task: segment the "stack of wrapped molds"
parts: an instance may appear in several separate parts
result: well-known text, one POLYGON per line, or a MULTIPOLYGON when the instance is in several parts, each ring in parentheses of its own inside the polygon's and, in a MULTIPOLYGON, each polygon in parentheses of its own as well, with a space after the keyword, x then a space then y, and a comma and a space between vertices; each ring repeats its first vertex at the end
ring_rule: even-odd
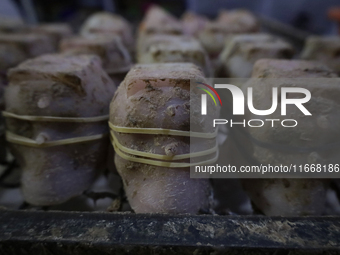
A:
POLYGON ((326 37, 318 36, 312 36, 307 39, 304 48, 301 54, 301 58, 307 60, 312 60, 319 61, 323 63, 333 70, 339 75, 340 73, 340 36, 324 36, 326 37))
POLYGON ((60 51, 75 54, 96 54, 102 59, 104 68, 109 75, 115 82, 120 83, 124 78, 127 72, 130 70, 133 60, 132 56, 135 51, 134 40, 132 32, 132 28, 128 21, 120 16, 104 12, 102 13, 95 13, 86 20, 81 28, 79 37, 70 38, 63 41, 60 46, 60 51))
POLYGON ((249 78, 252 72, 254 63, 260 59, 289 59, 293 57, 294 53, 294 49, 290 44, 279 38, 268 34, 262 34, 245 34, 230 36, 228 36, 225 42, 225 46, 222 52, 219 56, 218 63, 218 77, 239 78, 249 78))
MULTIPOLYGON (((333 85, 332 80, 340 72, 339 63, 340 42, 338 37, 309 37, 302 54, 297 54, 293 46, 282 38, 260 32, 259 20, 247 10, 222 10, 215 20, 188 11, 179 19, 154 4, 146 12, 134 35, 131 23, 121 16, 105 12, 95 13, 85 20, 78 34, 74 35, 69 25, 56 23, 31 26, 12 21, 0 22, 0 108, 4 117, 0 118, 0 162, 6 161, 5 136, 10 150, 21 167, 21 187, 24 200, 31 206, 62 206, 79 198, 97 197, 93 190, 96 185, 111 188, 104 192, 112 204, 103 204, 109 210, 119 210, 127 199, 132 210, 137 213, 167 213, 171 214, 230 213, 249 214, 258 212, 270 216, 322 215, 327 211, 325 204, 330 181, 323 179, 227 179, 191 178, 190 166, 215 164, 218 157, 225 163, 239 167, 260 164, 299 164, 321 162, 326 164, 336 162, 339 154, 335 151, 324 153, 316 149, 338 137, 340 128, 337 119, 339 86, 333 85), (225 133, 209 124, 220 117, 220 108, 214 100, 215 92, 209 78, 222 78, 246 78, 237 84, 246 96, 249 87, 253 88, 252 93, 253 107, 261 110, 270 108, 273 88, 300 87, 308 89, 313 96, 307 105, 313 116, 304 118, 298 108, 289 106, 289 115, 300 122, 294 130, 277 125, 271 128, 231 128, 225 133), (121 181, 125 192, 114 194, 112 187, 118 188, 121 181), (207 105, 205 115, 201 107, 204 98, 207 105), (321 87, 317 79, 327 79, 321 87), (207 88, 199 89, 197 83, 207 88), (290 60, 299 56, 302 60, 290 60), (211 98, 204 93, 211 93, 211 98)), ((233 101, 221 98, 222 111, 228 112, 233 101)), ((262 118, 245 109, 244 121, 262 118)), ((279 106, 270 118, 281 119, 279 106)))
POLYGON ((110 37, 114 37, 119 36, 123 44, 130 52, 134 52, 134 40, 132 32, 132 28, 128 21, 121 16, 105 12, 100 13, 96 13, 90 16, 84 23, 80 30, 80 36, 87 37, 91 38, 100 35, 100 36, 104 35, 110 37))
POLYGON ((187 35, 195 37, 197 37, 199 33, 205 26, 208 22, 210 20, 204 16, 199 15, 193 12, 189 12, 191 11, 184 13, 181 19, 183 31, 184 34, 187 35))
POLYGON ((195 38, 187 36, 165 35, 153 35, 145 38, 145 48, 140 48, 138 52, 137 59, 138 63, 144 64, 159 63, 176 63, 189 62, 195 64, 201 68, 206 76, 209 77, 211 76, 211 68, 209 59, 205 51, 200 44, 195 38))
POLYGON ((187 34, 183 34, 183 26, 180 21, 163 10, 159 7, 153 5, 146 14, 139 28, 138 34, 137 55, 137 62, 142 64, 163 63, 182 63, 189 62, 199 66, 207 77, 211 77, 212 73, 210 62, 206 52, 198 40, 191 35, 187 34))
MULTIPOLYGON (((8 69, 17 65, 21 62, 29 58, 35 57, 42 54, 53 52, 53 48, 52 43, 49 37, 45 35, 39 34, 29 34, 23 33, 20 29, 21 33, 4 33, 0 34, 0 110, 2 111, 4 108, 3 91, 6 87, 7 81, 6 73, 8 69)), ((2 117, 0 117, 0 162, 6 162, 6 149, 3 130, 4 130, 3 121, 2 117)))
POLYGON ((66 55, 78 55, 91 54, 99 56, 102 62, 102 65, 104 69, 113 81, 118 84, 124 79, 126 73, 130 70, 132 63, 131 58, 129 53, 125 47, 122 43, 120 37, 116 36, 107 37, 98 35, 99 36, 88 38, 84 38, 79 36, 75 37, 67 38, 61 41, 60 46, 60 52, 66 55))
POLYGON ((206 50, 208 54, 211 59, 213 64, 217 61, 219 54, 222 52, 227 36, 235 34, 240 34, 255 33, 259 31, 259 23, 256 17, 251 13, 245 10, 235 10, 231 11, 222 11, 216 20, 207 22, 202 30, 198 33, 198 37, 202 45, 206 50))
MULTIPOLYGON (((340 93, 338 82, 337 75, 325 65, 319 62, 296 60, 261 59, 255 63, 251 79, 242 86, 245 93, 248 88, 252 88, 253 105, 258 109, 268 109, 272 103, 272 88, 297 87, 307 89, 313 95, 305 106, 312 116, 307 116, 299 108, 292 105, 287 108, 287 119, 295 119, 299 124, 292 129, 282 125, 265 125, 260 128, 253 127, 237 128, 231 128, 231 137, 227 141, 229 149, 227 153, 231 163, 237 166, 259 164, 276 166, 281 165, 327 164, 336 163, 339 153, 336 148, 331 150, 319 149, 332 143, 335 137, 339 137, 339 131, 338 122, 332 122, 335 126, 330 126, 329 119, 336 119, 340 108, 335 95, 340 93)), ((329 181, 325 179, 306 179, 305 175, 298 179, 281 178, 271 179, 241 179, 244 188, 257 210, 269 216, 290 216, 321 215, 325 213, 326 197, 329 181)), ((276 120, 281 118, 281 105, 267 118, 276 120)), ((245 112, 245 120, 259 119, 259 116, 249 111, 245 112)))
POLYGON ((133 210, 138 213, 196 213, 209 211, 212 205, 212 190, 208 179, 196 179, 190 178, 190 159, 195 153, 201 155, 202 161, 208 163, 213 161, 217 153, 216 149, 216 137, 206 139, 205 134, 213 132, 207 123, 218 116, 218 112, 213 107, 213 103, 209 101, 209 114, 205 117, 200 114, 199 104, 202 91, 191 85, 190 80, 194 79, 201 82, 205 82, 204 75, 198 67, 189 63, 138 64, 129 72, 115 94, 110 106, 110 116, 111 140, 116 152, 115 163, 118 171, 123 180, 125 191, 129 202, 133 210), (194 133, 200 135, 201 139, 193 145, 190 138, 194 133), (196 118, 192 118, 192 111, 196 112, 196 118), (195 130, 190 129, 195 126, 195 130))
POLYGON ((178 19, 167 12, 161 8, 157 6, 152 6, 146 13, 138 28, 137 41, 136 49, 138 54, 144 50, 147 46, 145 40, 150 36, 159 34, 176 35, 183 35, 183 28, 181 23, 178 19))
POLYGON ((5 100, 6 108, 4 114, 7 128, 6 135, 13 154, 18 161, 22 170, 21 184, 24 200, 31 204, 41 206, 58 204, 80 194, 91 186, 101 169, 105 168, 108 145, 108 129, 107 124, 109 104, 116 88, 101 66, 100 59, 95 56, 66 56, 57 55, 46 55, 25 61, 8 72, 9 83, 5 93, 5 100))
POLYGON ((68 24, 62 23, 44 23, 46 24, 35 25, 37 26, 32 26, 27 29, 27 33, 31 33, 47 35, 51 40, 51 44, 55 53, 58 49, 59 43, 63 38, 66 38, 72 36, 73 32, 71 28, 68 24))

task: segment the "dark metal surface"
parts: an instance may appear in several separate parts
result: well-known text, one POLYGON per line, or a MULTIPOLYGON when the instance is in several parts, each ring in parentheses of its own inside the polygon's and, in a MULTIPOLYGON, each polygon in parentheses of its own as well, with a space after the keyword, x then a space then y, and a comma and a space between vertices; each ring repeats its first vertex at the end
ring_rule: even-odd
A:
POLYGON ((338 254, 340 250, 340 217, 293 217, 289 218, 256 216, 217 216, 205 215, 197 216, 181 215, 177 216, 124 213, 105 213, 18 211, 2 210, 0 214, 0 254, 209 254, 214 250, 220 254, 257 254, 277 254, 278 249, 284 252, 298 249, 319 251, 323 254, 338 254))

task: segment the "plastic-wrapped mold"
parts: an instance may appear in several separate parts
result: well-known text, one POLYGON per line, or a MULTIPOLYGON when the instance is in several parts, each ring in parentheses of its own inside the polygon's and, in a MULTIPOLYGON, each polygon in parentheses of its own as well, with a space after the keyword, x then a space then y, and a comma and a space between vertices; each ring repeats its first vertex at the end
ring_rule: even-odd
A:
POLYGON ((208 18, 205 17, 192 12, 188 12, 184 13, 181 19, 182 24, 183 28, 183 33, 186 35, 197 37, 198 33, 203 29, 208 21, 208 18))
POLYGON ((234 10, 236 11, 223 12, 217 20, 212 22, 212 21, 207 23, 202 30, 198 33, 198 37, 202 45, 206 50, 212 60, 216 59, 222 51, 225 44, 225 41, 228 35, 239 34, 255 33, 259 31, 259 23, 255 16, 248 11, 240 10, 234 10))
POLYGON ((183 34, 183 28, 181 23, 178 19, 167 12, 159 6, 153 5, 155 6, 150 7, 144 17, 138 28, 137 52, 141 52, 141 49, 147 47, 145 40, 150 36, 157 34, 179 35, 183 34))
POLYGON ((320 61, 339 74, 340 74, 340 37, 338 36, 320 37, 322 36, 311 36, 307 38, 301 57, 301 58, 307 60, 313 60, 320 61))
POLYGON ((120 36, 124 45, 130 52, 134 52, 134 42, 132 28, 128 21, 121 16, 105 12, 99 12, 90 16, 84 23, 81 28, 80 32, 81 36, 88 37, 94 37, 97 35, 116 36, 120 36))
MULTIPOLYGON (((242 165, 249 165, 254 164, 249 159, 265 165, 294 165, 298 166, 308 164, 326 164, 338 162, 338 153, 337 149, 322 150, 322 147, 332 143, 335 137, 339 137, 339 129, 337 122, 333 122, 331 127, 328 119, 336 119, 340 109, 335 99, 340 92, 338 79, 332 79, 338 76, 326 66, 321 63, 311 61, 262 59, 255 62, 252 78, 243 86, 244 92, 249 87, 253 87, 253 103, 257 109, 268 109, 268 105, 272 105, 272 88, 281 86, 307 89, 313 95, 306 106, 312 116, 307 116, 297 107, 290 106, 286 119, 293 119, 299 123, 293 128, 288 128, 283 125, 265 125, 261 128, 249 127, 244 128, 243 132, 237 132, 237 129, 231 128, 235 144, 241 144, 244 150, 241 157, 243 161, 238 163, 242 165)), ((241 179, 243 186, 257 209, 269 216, 290 216, 321 215, 325 212, 326 192, 328 185, 328 179, 309 179, 300 175, 301 179, 241 179)), ((269 119, 282 119, 281 111, 277 110, 266 117, 269 119)), ((246 121, 259 117, 253 113, 246 112, 245 117, 246 121)), ((234 153, 239 149, 234 147, 234 153)))
MULTIPOLYGON (((115 161, 118 172, 122 178, 126 195, 133 210, 138 213, 188 213, 195 214, 201 211, 208 211, 211 204, 211 188, 208 179, 200 179, 190 178, 190 158, 197 151, 198 163, 209 162, 214 158, 217 152, 216 139, 205 139, 204 132, 212 132, 199 115, 195 118, 190 118, 190 105, 194 110, 200 101, 200 94, 190 86, 190 79, 204 80, 204 76, 198 67, 189 63, 165 63, 161 64, 153 64, 137 65, 131 69, 117 91, 110 105, 110 117, 111 139, 116 152, 115 161), (190 144, 191 136, 197 133, 203 137, 195 144, 190 144), (190 126, 194 126, 197 131, 191 132, 190 126)), ((211 104, 209 114, 207 118, 215 118, 218 113, 211 104)))
POLYGON ((124 78, 126 74, 130 69, 132 65, 132 61, 129 53, 125 46, 123 45, 119 36, 105 36, 104 35, 90 38, 76 37, 67 38, 62 40, 60 44, 60 51, 68 55, 94 54, 100 57, 102 62, 103 68, 108 74, 115 84, 119 84, 124 78))
POLYGON ((198 41, 195 38, 186 36, 164 35, 155 35, 153 36, 149 36, 145 41, 145 48, 141 49, 137 56, 138 63, 143 64, 161 63, 182 62, 189 62, 201 67, 204 72, 205 76, 210 77, 211 75, 211 68, 209 59, 205 51, 198 41))
POLYGON ((20 164, 22 170, 21 187, 26 202, 35 205, 51 205, 61 203, 80 194, 92 184, 96 177, 105 166, 108 146, 108 130, 107 123, 109 103, 114 93, 116 87, 103 69, 97 56, 77 56, 46 55, 26 61, 9 71, 8 75, 9 83, 5 93, 6 110, 3 114, 6 118, 6 137, 10 145, 11 151, 20 164))
POLYGON ((252 72, 254 63, 258 60, 263 58, 270 59, 289 59, 293 57, 294 53, 294 48, 288 43, 274 36, 266 34, 246 34, 244 35, 237 35, 231 36, 226 40, 225 47, 222 53, 220 54, 218 62, 218 77, 241 78, 249 78, 252 72))
POLYGON ((53 41, 54 51, 57 51, 59 43, 63 38, 66 38, 72 35, 73 33, 71 28, 68 24, 64 23, 46 23, 44 24, 40 24, 36 26, 33 26, 29 27, 28 32, 36 33, 40 34, 44 34, 50 37, 51 37, 52 41, 53 41))
MULTIPOLYGON (((53 53, 54 49, 53 43, 50 37, 42 34, 28 34, 22 33, 18 34, 17 33, 13 34, 0 34, 0 45, 11 45, 7 47, 15 47, 15 57, 19 59, 24 59, 36 57, 40 55, 48 53, 53 53)), ((8 53, 12 55, 14 54, 8 53)))
POLYGON ((15 18, 8 16, 6 16, 0 15, 0 32, 3 33, 7 33, 20 32, 26 29, 27 27, 21 19, 15 18))

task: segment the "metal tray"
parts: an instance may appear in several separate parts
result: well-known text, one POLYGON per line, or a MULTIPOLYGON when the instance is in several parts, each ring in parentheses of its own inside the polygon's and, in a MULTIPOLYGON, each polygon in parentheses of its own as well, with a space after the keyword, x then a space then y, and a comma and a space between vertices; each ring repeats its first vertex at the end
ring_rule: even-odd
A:
POLYGON ((156 214, 110 213, 59 212, 55 211, 46 212, 38 211, 21 211, 1 210, 0 215, 0 254, 94 254, 235 254, 306 254, 340 254, 340 217, 284 217, 245 216, 181 215, 176 216, 156 214))

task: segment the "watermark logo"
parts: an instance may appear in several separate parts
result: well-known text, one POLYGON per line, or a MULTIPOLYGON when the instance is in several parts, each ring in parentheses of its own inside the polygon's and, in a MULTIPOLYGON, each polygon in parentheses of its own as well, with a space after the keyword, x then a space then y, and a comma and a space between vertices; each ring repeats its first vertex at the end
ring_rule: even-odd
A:
MULTIPOLYGON (((286 108, 288 104, 293 104, 301 110, 304 115, 313 115, 302 105, 308 102, 311 98, 311 94, 308 90, 303 88, 289 87, 281 87, 281 115, 286 115, 286 108), (304 98, 300 98, 288 99, 287 96, 288 93, 298 93, 306 95, 304 98)), ((234 85, 228 84, 215 84, 215 88, 227 89, 231 92, 233 99, 233 115, 244 115, 244 105, 245 100, 243 92, 240 88, 234 85)), ((269 109, 265 110, 259 110, 254 108, 253 101, 253 88, 248 86, 247 91, 247 103, 249 111, 255 115, 261 115, 259 116, 269 115, 275 112, 277 108, 278 104, 278 88, 272 88, 272 105, 269 109)))
MULTIPOLYGON (((215 84, 214 88, 207 84, 200 82, 195 82, 207 88, 197 87, 206 92, 213 100, 217 107, 217 103, 213 94, 208 89, 212 91, 218 99, 222 107, 221 98, 215 89, 226 89, 230 91, 232 98, 232 115, 245 115, 245 101, 250 112, 257 116, 264 116, 272 114, 276 111, 280 101, 281 116, 287 115, 287 105, 295 105, 304 115, 309 116, 313 115, 305 108, 304 104, 306 103, 311 99, 311 95, 310 91, 304 88, 292 87, 281 87, 279 95, 277 86, 272 88, 271 98, 272 106, 268 109, 255 109, 253 101, 253 87, 247 87, 247 101, 245 100, 245 96, 242 90, 237 86, 230 84, 215 84), (301 95, 299 98, 288 98, 288 94, 292 94, 292 93, 301 95)), ((282 120, 276 119, 251 119, 247 121, 249 127, 262 127, 266 121, 271 122, 273 128, 274 126, 274 121, 281 121, 282 126, 287 127, 294 127, 297 125, 297 121, 293 119, 282 120), (287 122, 292 122, 295 124, 289 126, 285 124, 287 122), (253 125, 256 121, 259 125, 253 125)), ((214 127, 218 124, 224 124, 229 123, 233 125, 232 123, 246 126, 246 120, 240 123, 233 122, 233 120, 219 119, 214 119, 213 125, 214 127)), ((207 115, 207 94, 201 94, 201 115, 207 115)))
MULTIPOLYGON (((286 115, 287 113, 286 109, 288 104, 293 104, 305 115, 313 115, 302 105, 308 102, 311 98, 311 94, 308 90, 303 88, 289 87, 281 87, 281 115, 286 115), (294 98, 290 99, 286 97, 288 93, 297 93, 304 94, 305 97, 301 98, 294 98)), ((233 115, 244 115, 245 109, 245 98, 242 90, 238 87, 234 85, 228 84, 215 84, 215 88, 220 89, 227 89, 231 92, 233 100, 233 115)), ((274 113, 277 108, 278 104, 278 89, 274 87, 272 90, 272 105, 269 109, 265 110, 259 110, 254 108, 253 101, 253 88, 248 86, 247 91, 247 102, 248 108, 250 112, 256 115, 262 116, 267 115, 274 113)), ((207 111, 207 99, 206 94, 201 94, 201 111, 202 115, 206 115, 207 111)), ((222 107, 222 102, 219 95, 213 87, 205 83, 197 82, 197 83, 205 86, 214 92, 218 98, 222 107)), ((216 106, 217 105, 216 101, 212 94, 207 90, 203 88, 199 87, 198 88, 206 92, 213 100, 216 106)))
MULTIPOLYGON (((202 94, 201 97, 201 113, 202 115, 206 115, 207 113, 207 96, 206 94, 202 94)), ((219 95, 213 87, 207 84, 200 82, 196 82, 196 83, 201 85, 202 86, 206 86, 204 87, 208 88, 215 94, 219 101, 221 106, 222 106, 222 102, 220 97, 219 95)), ((213 100, 215 104, 216 107, 217 105, 216 101, 215 99, 211 92, 206 89, 201 87, 196 87, 206 92, 213 100)))

